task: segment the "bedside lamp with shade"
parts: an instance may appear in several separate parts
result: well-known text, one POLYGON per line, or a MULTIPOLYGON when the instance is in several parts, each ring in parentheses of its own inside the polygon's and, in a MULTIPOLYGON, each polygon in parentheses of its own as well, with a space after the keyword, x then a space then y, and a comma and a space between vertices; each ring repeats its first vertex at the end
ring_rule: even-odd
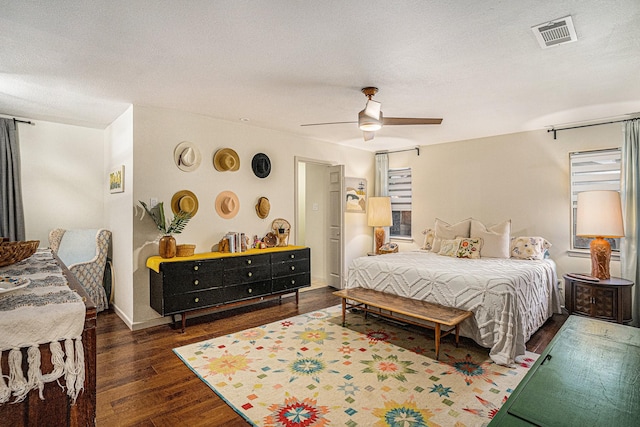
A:
POLYGON ((367 222, 369 226, 375 227, 374 233, 375 239, 375 253, 379 255, 380 247, 384 245, 385 239, 385 232, 383 227, 391 226, 393 223, 392 217, 391 202, 391 197, 370 197, 368 201, 367 222))
POLYGON ((586 191, 577 194, 576 236, 594 237, 590 244, 591 264, 591 275, 601 280, 610 279, 610 267, 611 246, 605 238, 618 238, 624 235, 620 196, 617 191, 586 191))

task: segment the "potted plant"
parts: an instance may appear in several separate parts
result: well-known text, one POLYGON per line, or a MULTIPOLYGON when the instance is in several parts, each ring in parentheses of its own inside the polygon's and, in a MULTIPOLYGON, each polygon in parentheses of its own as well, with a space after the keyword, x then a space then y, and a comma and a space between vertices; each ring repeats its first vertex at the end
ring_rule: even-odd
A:
POLYGON ((139 201, 140 204, 153 220, 157 228, 162 235, 159 242, 159 255, 163 258, 171 258, 176 256, 176 241, 172 234, 180 234, 185 228, 192 216, 192 213, 180 211, 176 214, 170 222, 167 222, 164 211, 163 202, 159 202, 156 206, 149 208, 144 202, 139 201))

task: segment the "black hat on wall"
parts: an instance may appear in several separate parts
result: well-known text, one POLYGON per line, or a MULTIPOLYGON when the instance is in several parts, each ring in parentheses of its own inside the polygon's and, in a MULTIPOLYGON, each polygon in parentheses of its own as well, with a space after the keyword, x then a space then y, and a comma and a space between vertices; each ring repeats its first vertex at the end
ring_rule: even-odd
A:
POLYGON ((262 153, 258 153, 253 157, 252 162, 252 169, 255 175, 260 178, 266 178, 270 174, 271 168, 271 163, 269 158, 266 154, 262 153))

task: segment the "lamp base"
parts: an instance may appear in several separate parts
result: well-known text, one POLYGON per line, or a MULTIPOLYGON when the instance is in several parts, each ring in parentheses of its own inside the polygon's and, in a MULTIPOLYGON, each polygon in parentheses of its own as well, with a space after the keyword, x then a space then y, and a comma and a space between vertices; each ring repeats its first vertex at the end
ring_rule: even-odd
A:
POLYGON ((591 266, 591 276, 597 277, 598 279, 603 280, 610 279, 610 265, 611 247, 609 242, 602 237, 595 237, 590 244, 591 266))
POLYGON ((380 247, 384 245, 385 239, 385 231, 383 227, 377 227, 374 229, 375 243, 375 252, 376 254, 380 254, 380 247))

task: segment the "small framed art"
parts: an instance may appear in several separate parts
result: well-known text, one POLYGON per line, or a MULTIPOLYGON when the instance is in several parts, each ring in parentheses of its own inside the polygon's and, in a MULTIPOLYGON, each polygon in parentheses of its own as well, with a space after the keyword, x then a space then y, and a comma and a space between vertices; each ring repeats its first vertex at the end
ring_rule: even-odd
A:
POLYGON ((110 193, 119 193, 124 192, 124 165, 121 165, 120 167, 110 172, 109 177, 109 185, 110 193))
POLYGON ((363 178, 345 178, 345 195, 346 199, 345 204, 345 212, 366 213, 367 180, 363 178))

